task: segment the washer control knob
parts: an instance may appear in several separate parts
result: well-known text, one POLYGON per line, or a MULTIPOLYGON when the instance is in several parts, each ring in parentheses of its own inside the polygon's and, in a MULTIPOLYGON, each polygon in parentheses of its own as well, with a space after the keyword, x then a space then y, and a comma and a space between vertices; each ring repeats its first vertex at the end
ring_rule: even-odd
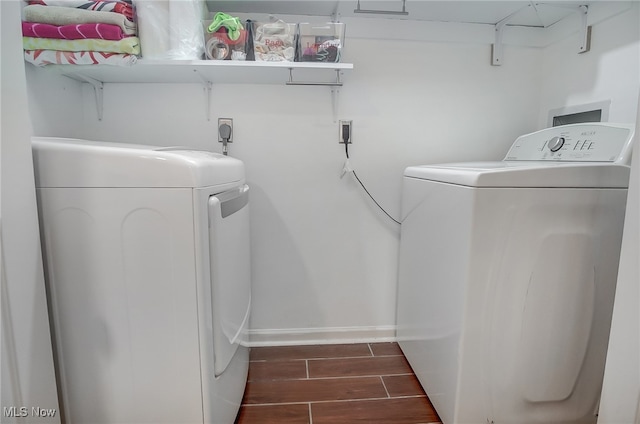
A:
POLYGON ((550 151, 555 152, 561 149, 565 142, 565 138, 556 136, 549 140, 548 144, 550 151))

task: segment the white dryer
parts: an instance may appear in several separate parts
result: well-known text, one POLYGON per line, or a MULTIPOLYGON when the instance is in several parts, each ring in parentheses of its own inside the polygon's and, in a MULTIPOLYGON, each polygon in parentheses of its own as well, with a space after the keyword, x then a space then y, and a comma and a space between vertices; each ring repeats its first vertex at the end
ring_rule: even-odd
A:
POLYGON ((408 167, 404 173, 397 324, 398 342, 444 424, 558 424, 595 423, 607 349, 626 202, 633 126, 592 123, 551 128, 518 137, 503 161, 408 167))
POLYGON ((248 349, 245 342, 250 306, 249 222, 248 193, 242 161, 210 152, 149 146, 35 137, 32 142, 45 270, 54 339, 59 387, 66 423, 196 423, 233 424, 244 392, 248 366, 248 349))

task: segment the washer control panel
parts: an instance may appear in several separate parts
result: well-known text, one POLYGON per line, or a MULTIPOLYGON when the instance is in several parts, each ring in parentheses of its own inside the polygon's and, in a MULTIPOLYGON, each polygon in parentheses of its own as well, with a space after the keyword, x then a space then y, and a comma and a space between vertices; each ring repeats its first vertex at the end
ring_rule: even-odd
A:
POLYGON ((518 137, 503 160, 510 161, 545 161, 586 162, 606 162, 627 163, 630 157, 634 127, 630 125, 602 123, 587 123, 583 124, 573 124, 545 129, 540 131, 518 137))

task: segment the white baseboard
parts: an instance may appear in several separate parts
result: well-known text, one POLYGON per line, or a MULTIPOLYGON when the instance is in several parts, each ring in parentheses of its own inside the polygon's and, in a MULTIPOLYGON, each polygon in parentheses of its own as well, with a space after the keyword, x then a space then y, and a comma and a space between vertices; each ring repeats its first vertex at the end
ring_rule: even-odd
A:
POLYGON ((248 346, 252 347, 271 346, 305 345, 322 344, 362 343, 375 342, 396 342, 396 326, 367 326, 365 327, 336 327, 314 328, 270 329, 253 329, 248 331, 249 339, 248 346))

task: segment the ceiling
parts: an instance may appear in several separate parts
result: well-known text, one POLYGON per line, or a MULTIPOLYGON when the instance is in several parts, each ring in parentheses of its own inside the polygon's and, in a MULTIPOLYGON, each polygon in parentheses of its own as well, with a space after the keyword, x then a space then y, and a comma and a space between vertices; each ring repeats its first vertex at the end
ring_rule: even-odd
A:
MULTIPOLYGON (((358 4, 357 0, 286 0, 282 1, 260 0, 206 0, 210 12, 223 11, 227 13, 255 13, 281 15, 337 16, 338 20, 344 17, 371 17, 395 19, 406 19, 424 21, 496 24, 509 16, 509 25, 546 28, 578 11, 578 6, 596 3, 622 3, 614 1, 570 1, 548 0, 544 2, 524 1, 487 1, 481 0, 455 1, 406 0, 405 8, 409 15, 405 16, 386 14, 371 14, 355 13, 358 4)), ((403 4, 402 0, 360 0, 360 10, 390 11, 397 12, 402 10, 403 4)))

